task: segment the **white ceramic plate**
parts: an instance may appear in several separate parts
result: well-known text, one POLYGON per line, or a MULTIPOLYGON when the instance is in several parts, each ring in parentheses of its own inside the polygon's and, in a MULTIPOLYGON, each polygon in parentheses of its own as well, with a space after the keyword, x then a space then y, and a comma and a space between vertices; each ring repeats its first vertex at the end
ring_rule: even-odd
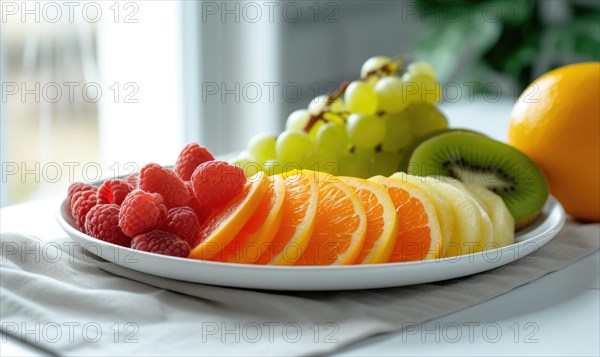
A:
POLYGON ((509 263, 533 253, 557 235, 566 220, 563 208, 554 198, 550 197, 540 217, 532 224, 517 234, 515 244, 497 249, 457 257, 417 262, 345 266, 309 267, 269 266, 212 262, 158 255, 122 247, 98 240, 77 230, 64 201, 57 213, 58 222, 68 235, 80 243, 83 248, 115 264, 137 271, 168 278, 197 283, 243 288, 275 290, 312 291, 363 289, 393 287, 438 281, 460 277, 489 270, 509 263))

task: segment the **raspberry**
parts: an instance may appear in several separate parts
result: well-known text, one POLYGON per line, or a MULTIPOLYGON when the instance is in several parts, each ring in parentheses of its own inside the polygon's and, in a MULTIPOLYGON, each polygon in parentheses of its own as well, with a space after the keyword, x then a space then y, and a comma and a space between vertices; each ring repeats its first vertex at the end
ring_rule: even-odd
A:
POLYGON ((126 236, 131 237, 153 230, 165 219, 168 211, 160 194, 156 193, 149 193, 136 189, 127 195, 120 208, 119 217, 119 225, 126 236))
POLYGON ((183 181, 171 170, 156 164, 151 163, 143 167, 140 173, 139 180, 139 188, 145 191, 150 192, 159 193, 163 197, 165 205, 169 208, 183 206, 190 200, 190 195, 183 181))
POLYGON ((188 202, 186 206, 191 208, 197 216, 198 222, 202 225, 208 218, 212 212, 212 210, 204 207, 199 203, 194 194, 193 187, 191 181, 186 181, 186 186, 188 189, 189 194, 190 192, 191 198, 189 202, 188 202))
POLYGON ((122 232, 118 224, 119 220, 119 207, 115 204, 97 204, 87 213, 85 223, 85 230, 88 235, 104 241, 122 246, 129 247, 131 239, 122 232))
POLYGON ((138 178, 134 175, 130 175, 126 177, 123 180, 133 187, 134 189, 138 187, 138 178))
POLYGON ((170 232, 178 236, 188 242, 191 246, 195 246, 196 239, 200 228, 200 224, 194 211, 189 207, 178 207, 174 208, 171 208, 168 212, 167 218, 159 228, 164 231, 170 232))
POLYGON ((68 191, 67 202, 68 202, 70 207, 72 207, 72 199, 75 193, 82 191, 91 190, 95 191, 98 189, 90 184, 81 182, 77 182, 72 184, 68 187, 68 191))
POLYGON ((191 249, 189 244, 185 240, 172 233, 158 230, 154 230, 147 233, 141 234, 134 237, 131 243, 131 248, 143 251, 179 257, 187 257, 189 254, 191 249))
POLYGON ((189 181, 195 169, 201 164, 205 162, 214 160, 213 155, 205 148, 196 143, 191 143, 186 145, 179 155, 174 168, 175 173, 184 181, 189 181))
POLYGON ((115 204, 120 206, 127 195, 134 189, 131 185, 126 182, 122 180, 116 179, 110 179, 105 181, 98 189, 97 194, 97 204, 115 204))
POLYGON ((85 220, 87 213, 97 204, 96 191, 89 189, 88 190, 76 192, 72 197, 71 214, 75 221, 79 230, 84 231, 85 220))
POLYGON ((205 209, 211 210, 225 204, 242 191, 246 180, 244 172, 240 167, 231 165, 226 162, 216 160, 203 163, 197 167, 191 178, 194 194, 200 205, 205 209))

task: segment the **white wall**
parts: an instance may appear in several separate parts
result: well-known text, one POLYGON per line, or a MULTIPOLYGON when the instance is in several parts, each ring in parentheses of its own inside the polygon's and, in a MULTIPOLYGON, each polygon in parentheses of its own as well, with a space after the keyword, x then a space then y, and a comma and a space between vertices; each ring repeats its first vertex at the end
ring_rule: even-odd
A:
POLYGON ((215 154, 223 154, 243 148, 249 138, 256 133, 273 131, 277 124, 277 109, 269 99, 269 85, 264 83, 277 80, 279 59, 277 45, 279 24, 261 20, 250 23, 242 14, 244 2, 233 2, 229 3, 234 11, 238 5, 238 13, 221 17, 220 7, 223 2, 186 2, 184 4, 184 32, 188 42, 184 47, 186 59, 184 72, 193 76, 186 76, 186 120, 191 127, 199 131, 199 141, 210 148, 215 154), (195 126, 193 120, 198 120, 199 125, 195 126), (217 9, 207 6, 217 4, 217 9), (197 36, 188 33, 188 31, 196 32, 197 36), (196 61, 188 60, 197 56, 196 61))
POLYGON ((369 57, 380 54, 392 56, 409 52, 412 39, 420 27, 413 17, 406 15, 402 2, 386 1, 327 1, 321 2, 303 1, 281 2, 227 2, 227 8, 222 7, 223 2, 207 2, 184 1, 184 33, 187 38, 186 71, 186 93, 188 100, 186 111, 188 126, 199 131, 201 141, 219 154, 242 150, 251 136, 261 132, 280 132, 288 114, 296 109, 305 107, 316 94, 327 92, 330 84, 338 85, 344 80, 357 78, 362 63, 369 57), (262 93, 260 100, 254 101, 243 90, 258 85, 262 93), (199 126, 195 127, 190 121, 194 117, 200 118, 199 126), (295 97, 294 89, 300 87, 301 97, 295 97), (188 48, 191 43, 198 43, 198 48, 188 48), (194 63, 198 63, 199 71, 195 73, 194 63), (239 103, 232 92, 239 93, 239 103), (198 34, 196 40, 188 31, 198 34), (195 55, 199 56, 195 62, 191 59, 195 55), (296 8, 302 12, 297 17, 296 8), (290 92, 284 93, 286 86, 290 92), (261 15, 257 16, 257 8, 261 15))
MULTIPOLYGON (((7 147, 7 139, 6 124, 5 105, 3 104, 0 109, 0 163, 5 163, 7 160, 7 155, 6 151, 7 147)), ((8 186, 3 177, 0 183, 0 207, 6 206, 9 201, 8 193, 10 192, 8 186)), ((0 38, 0 77, 4 79, 5 63, 5 58, 6 56, 4 48, 4 41, 0 38)), ((4 168, 1 169, 4 171, 4 168)))
MULTIPOLYGON (((124 164, 128 162, 134 162, 142 165, 149 162, 156 162, 162 164, 173 164, 179 152, 184 145, 184 133, 182 88, 182 79, 185 75, 182 71, 180 9, 180 2, 170 1, 138 1, 139 10, 132 19, 138 21, 129 23, 122 18, 120 22, 104 21, 98 26, 98 57, 99 79, 103 84, 103 88, 113 87, 117 82, 119 89, 118 98, 113 98, 116 90, 107 93, 111 97, 101 100, 99 108, 100 132, 102 156, 104 165, 124 164)), ((113 3, 102 4, 107 7, 113 3)), ((110 14, 115 13, 105 10, 110 14)))

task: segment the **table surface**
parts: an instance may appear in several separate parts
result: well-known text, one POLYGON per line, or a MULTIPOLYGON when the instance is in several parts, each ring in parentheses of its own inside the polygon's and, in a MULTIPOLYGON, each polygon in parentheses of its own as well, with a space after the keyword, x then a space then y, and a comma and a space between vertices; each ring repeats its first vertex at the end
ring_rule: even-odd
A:
MULTIPOLYGON (((599 356, 600 350, 600 252, 595 253, 562 270, 548 275, 491 300, 404 331, 372 337, 338 352, 333 356, 348 356, 461 355, 468 356, 527 355, 553 356, 558 355, 599 356)), ((60 229, 54 217, 60 202, 55 199, 31 202, 0 209, 0 232, 19 232, 31 234, 46 240, 64 237, 65 233, 60 229), (36 222, 33 226, 29 217, 36 217, 36 222)), ((443 106, 444 111, 450 118, 451 127, 466 127, 480 130, 497 139, 504 140, 507 120, 512 103, 508 102, 495 103, 491 112, 489 103, 477 102, 467 104, 443 106)), ((0 345, 0 356, 38 356, 46 354, 9 337, 3 336, 0 345)))

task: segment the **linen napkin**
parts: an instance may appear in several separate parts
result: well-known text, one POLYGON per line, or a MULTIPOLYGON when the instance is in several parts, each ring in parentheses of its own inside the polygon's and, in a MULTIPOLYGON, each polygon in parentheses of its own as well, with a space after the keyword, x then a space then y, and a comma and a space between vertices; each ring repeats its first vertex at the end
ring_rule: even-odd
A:
POLYGON ((43 242, 34 237, 8 233, 1 236, 0 316, 2 332, 54 354, 65 355, 237 355, 252 356, 317 355, 330 353, 373 335, 395 331, 431 320, 485 301, 573 263, 598 249, 600 240, 600 225, 568 222, 561 233, 531 257, 483 273, 441 282, 393 288, 356 291, 318 292, 274 292, 237 289, 191 283, 153 276, 118 266, 94 256, 69 239, 43 242))

